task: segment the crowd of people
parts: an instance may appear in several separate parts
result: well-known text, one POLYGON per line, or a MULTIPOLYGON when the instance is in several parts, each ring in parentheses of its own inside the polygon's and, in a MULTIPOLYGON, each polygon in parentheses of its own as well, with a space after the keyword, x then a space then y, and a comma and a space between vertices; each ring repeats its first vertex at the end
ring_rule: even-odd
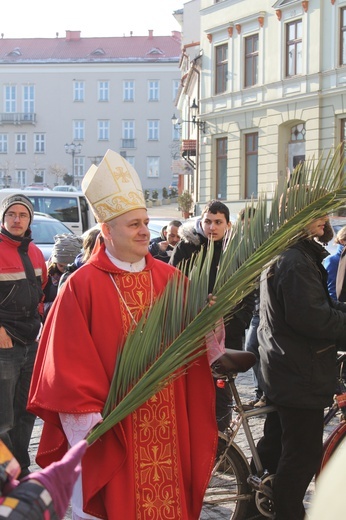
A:
MULTIPOLYGON (((1 205, 0 260, 0 518, 62 519, 71 496, 73 520, 93 519, 142 518, 142 511, 150 518, 198 520, 218 444, 218 430, 228 429, 232 413, 232 396, 215 384, 207 353, 189 365, 179 378, 173 380, 89 447, 83 439, 104 420, 102 414, 111 385, 116 359, 130 333, 179 269, 185 276, 199 251, 205 257, 209 244, 213 241, 213 254, 209 267, 208 294, 212 294, 225 244, 233 237, 228 206, 218 200, 211 200, 194 223, 172 220, 162 231, 161 237, 150 241, 147 210, 139 177, 134 168, 122 157, 110 149, 98 167, 92 166, 83 179, 82 188, 99 223, 83 240, 75 235, 57 235, 48 265, 31 238, 30 225, 35 214, 30 199, 21 194, 8 196, 1 205), (30 473, 29 443, 36 415, 45 421, 36 458, 43 471, 30 473), (16 471, 11 470, 9 452, 19 462, 16 471), (19 504, 10 511, 3 510, 10 504, 19 504), (2 457, 1 445, 5 448, 6 458, 2 457)), ((272 402, 278 410, 267 416, 258 449, 264 467, 275 475, 273 494, 277 520, 303 520, 305 515, 303 501, 306 490, 319 464, 322 452, 323 411, 331 402, 335 387, 335 349, 346 341, 346 304, 343 295, 346 266, 346 229, 337 234, 338 251, 335 258, 328 257, 323 245, 332 238, 330 225, 326 216, 312 221, 299 239, 277 258, 256 283, 253 293, 243 299, 231 315, 225 315, 219 341, 220 353, 225 349, 250 350, 256 355, 253 407, 272 402)), ((238 218, 249 223, 255 212, 243 209, 238 218)))

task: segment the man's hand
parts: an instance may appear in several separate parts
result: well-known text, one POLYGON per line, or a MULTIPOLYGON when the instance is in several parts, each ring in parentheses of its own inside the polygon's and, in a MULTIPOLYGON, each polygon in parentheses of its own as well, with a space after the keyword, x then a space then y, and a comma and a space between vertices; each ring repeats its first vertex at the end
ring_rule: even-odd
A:
POLYGON ((157 245, 159 245, 159 249, 164 252, 166 251, 169 244, 168 241, 162 241, 157 245))
POLYGON ((0 327, 0 349, 4 349, 13 348, 13 345, 11 337, 7 334, 7 332, 4 327, 0 327))
POLYGON ((212 305, 216 304, 216 297, 212 295, 212 293, 208 294, 207 302, 209 307, 214 306, 212 305))

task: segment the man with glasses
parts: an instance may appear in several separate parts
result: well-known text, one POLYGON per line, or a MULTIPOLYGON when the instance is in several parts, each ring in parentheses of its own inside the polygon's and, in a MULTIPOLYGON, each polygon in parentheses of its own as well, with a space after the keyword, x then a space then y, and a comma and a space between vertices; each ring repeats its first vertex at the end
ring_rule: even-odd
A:
POLYGON ((34 212, 33 206, 29 198, 21 194, 12 194, 3 200, 0 209, 1 224, 0 235, 0 425, 0 438, 10 450, 21 466, 20 479, 29 473, 30 460, 28 448, 35 419, 34 415, 26 411, 27 398, 37 349, 37 339, 41 326, 40 304, 43 298, 43 288, 47 281, 47 271, 43 254, 32 241, 30 227, 34 212))

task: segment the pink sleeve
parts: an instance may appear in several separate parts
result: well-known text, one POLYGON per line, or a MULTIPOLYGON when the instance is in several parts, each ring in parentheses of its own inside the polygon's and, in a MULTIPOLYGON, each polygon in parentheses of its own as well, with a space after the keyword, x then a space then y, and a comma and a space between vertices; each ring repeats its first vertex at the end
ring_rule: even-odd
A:
POLYGON ((225 329, 224 324, 222 318, 217 324, 216 328, 207 334, 205 338, 206 339, 207 353, 209 365, 212 365, 221 355, 225 353, 225 329))

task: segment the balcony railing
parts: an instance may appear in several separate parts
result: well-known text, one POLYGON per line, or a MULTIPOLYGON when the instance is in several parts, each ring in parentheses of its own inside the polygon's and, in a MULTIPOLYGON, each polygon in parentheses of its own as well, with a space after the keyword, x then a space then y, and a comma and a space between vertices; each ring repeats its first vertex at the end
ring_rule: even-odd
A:
POLYGON ((34 124, 36 121, 36 114, 34 113, 0 113, 0 124, 12 124, 16 125, 27 124, 34 124))
POLYGON ((132 149, 132 148, 136 148, 136 139, 121 139, 121 148, 132 149))

